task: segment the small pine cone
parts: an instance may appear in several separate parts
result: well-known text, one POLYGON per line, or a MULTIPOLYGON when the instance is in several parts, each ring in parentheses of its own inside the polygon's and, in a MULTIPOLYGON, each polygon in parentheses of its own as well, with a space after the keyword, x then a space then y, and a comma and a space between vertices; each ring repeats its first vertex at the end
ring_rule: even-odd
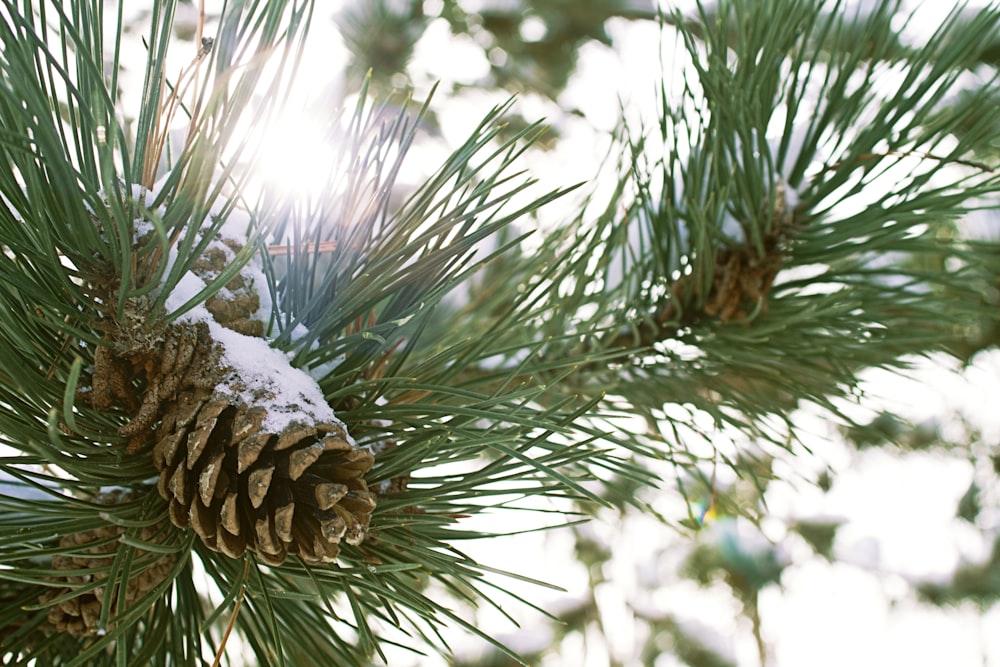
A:
POLYGON ((184 393, 169 407, 159 430, 153 459, 160 472, 158 490, 170 503, 170 519, 179 527, 191 526, 209 548, 236 558, 249 548, 265 563, 277 566, 291 553, 310 565, 335 561, 341 541, 357 546, 364 538, 376 503, 363 478, 374 464, 372 453, 352 447, 342 425, 329 423, 305 424, 293 422, 275 434, 263 428, 267 410, 260 405, 248 406, 231 395, 200 391, 184 393))
MULTIPOLYGON (((252 277, 245 271, 233 277, 221 290, 206 301, 205 306, 219 324, 239 333, 246 335, 259 337, 263 335, 263 322, 252 318, 260 307, 260 297, 254 286, 252 277)), ((224 239, 212 243, 192 266, 192 272, 208 283, 223 271, 232 260, 233 256, 242 250, 243 245, 231 239, 224 239)))
MULTIPOLYGON (((119 538, 126 531, 122 526, 108 525, 103 527, 66 536, 60 540, 60 548, 73 548, 76 553, 70 556, 58 555, 53 557, 52 566, 54 570, 75 571, 60 578, 71 586, 50 589, 39 598, 43 604, 65 595, 79 585, 85 585, 107 578, 107 572, 120 546, 119 538)), ((98 629, 105 593, 104 586, 97 586, 52 606, 48 613, 48 621, 56 630, 75 636, 93 635, 98 629)), ((165 579, 176 562, 175 555, 161 555, 151 566, 132 574, 126 585, 125 608, 129 608, 138 600, 165 579)), ((119 492, 104 494, 97 500, 106 504, 121 502, 127 496, 119 492)), ((151 527, 142 532, 142 539, 149 540, 155 537, 156 529, 151 527)), ((109 622, 113 624, 116 612, 112 609, 108 616, 109 622)), ((136 556, 146 552, 137 548, 136 556)))

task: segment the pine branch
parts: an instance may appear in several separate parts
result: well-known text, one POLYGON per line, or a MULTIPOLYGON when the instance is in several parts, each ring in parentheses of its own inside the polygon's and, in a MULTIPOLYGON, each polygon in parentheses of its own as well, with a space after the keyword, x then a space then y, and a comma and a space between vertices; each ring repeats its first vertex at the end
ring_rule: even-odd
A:
POLYGON ((831 398, 850 394, 863 368, 905 366, 908 356, 954 347, 988 311, 981 297, 987 283, 981 247, 961 234, 960 217, 990 204, 1000 184, 997 172, 976 151, 997 141, 995 123, 973 111, 992 100, 995 78, 968 89, 965 74, 992 40, 998 13, 986 8, 972 22, 957 9, 921 47, 898 52, 890 2, 863 19, 822 12, 819 2, 767 3, 720 2, 710 16, 704 9, 693 25, 679 16, 673 19, 682 57, 691 66, 661 88, 658 125, 623 128, 618 185, 606 202, 589 201, 586 212, 539 252, 547 261, 526 261, 509 272, 506 286, 522 285, 529 295, 514 306, 538 309, 542 358, 576 358, 584 371, 568 386, 587 395, 621 395, 652 427, 635 441, 681 457, 686 446, 668 435, 666 404, 689 404, 719 426, 731 425, 780 445, 794 427, 762 428, 768 414, 780 419, 802 400, 837 409, 831 398), (558 303, 548 303, 550 281, 560 284, 558 303), (859 30, 866 36, 867 51, 852 47, 859 30), (952 106, 952 101, 972 96, 978 101, 952 106))
MULTIPOLYGON (((364 664, 387 643, 447 652, 439 627, 454 624, 497 644, 452 609, 449 600, 493 604, 505 572, 462 555, 456 544, 493 535, 465 521, 485 511, 524 511, 525 531, 565 524, 576 503, 604 503, 591 482, 616 475, 646 483, 650 475, 619 455, 600 424, 588 422, 595 400, 549 397, 551 386, 519 379, 536 361, 470 381, 481 361, 508 351, 506 340, 477 340, 436 329, 444 297, 516 249, 507 229, 566 192, 537 195, 519 166, 539 127, 502 138, 499 106, 417 191, 400 204, 391 193, 420 120, 361 99, 353 113, 331 119, 330 136, 343 151, 329 178, 328 198, 309 208, 264 194, 255 210, 247 211, 255 146, 238 128, 267 122, 277 110, 267 104, 293 83, 311 3, 277 2, 232 5, 220 16, 218 33, 195 47, 177 75, 167 70, 175 2, 153 5, 143 95, 133 137, 119 121, 117 60, 105 83, 101 3, 77 3, 68 15, 57 2, 28 3, 0 11, 0 126, 5 128, 0 145, 0 213, 2 306, 10 314, 0 338, 12 353, 0 361, 0 427, 6 449, 0 468, 17 482, 18 493, 0 492, 0 576, 5 598, 28 606, 28 621, 3 627, 5 661, 20 663, 115 665, 138 659, 153 664, 200 664, 204 657, 233 655, 227 644, 245 644, 261 664, 364 664), (184 144, 164 162, 165 138, 180 118, 187 124, 184 144), (241 358, 240 348, 254 349, 256 366, 241 358), (306 387, 291 396, 287 383, 306 387)), ((547 361, 543 369, 550 384, 570 375, 574 366, 547 361)), ((507 309, 492 326, 524 328, 531 319, 507 309)), ((121 54, 121 14, 112 53, 121 54)))

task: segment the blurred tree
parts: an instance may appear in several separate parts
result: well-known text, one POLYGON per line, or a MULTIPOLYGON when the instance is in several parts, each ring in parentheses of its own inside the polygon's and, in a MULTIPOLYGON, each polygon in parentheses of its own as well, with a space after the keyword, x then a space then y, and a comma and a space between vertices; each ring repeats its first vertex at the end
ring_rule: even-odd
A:
POLYGON ((476 3, 448 0, 438 3, 426 3, 421 0, 376 0, 372 2, 351 0, 336 18, 337 24, 351 52, 351 69, 354 88, 358 88, 369 70, 376 84, 397 88, 408 80, 407 68, 415 46, 430 21, 441 18, 448 22, 452 35, 467 35, 481 48, 490 64, 490 77, 475 84, 481 88, 502 88, 512 92, 535 92, 556 100, 575 71, 581 46, 590 42, 612 46, 605 24, 612 18, 656 20, 657 13, 652 0, 589 0, 581 3, 568 0, 498 0, 476 3))

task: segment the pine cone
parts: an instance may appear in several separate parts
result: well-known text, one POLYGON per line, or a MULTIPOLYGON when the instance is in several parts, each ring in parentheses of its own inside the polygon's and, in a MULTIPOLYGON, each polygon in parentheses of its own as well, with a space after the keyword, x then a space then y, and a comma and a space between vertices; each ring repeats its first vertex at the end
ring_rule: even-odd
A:
MULTIPOLYGON (((64 536, 60 541, 61 548, 74 548, 75 556, 56 555, 52 560, 52 569, 70 571, 89 571, 85 574, 67 574, 61 579, 72 586, 50 589, 39 598, 43 604, 65 595, 77 587, 105 579, 120 545, 119 538, 126 530, 122 526, 110 525, 96 529, 64 536)), ((51 606, 47 620, 57 630, 75 636, 87 636, 97 632, 106 588, 99 586, 51 606)), ((133 573, 125 585, 125 609, 129 608, 138 600, 165 579, 176 562, 176 556, 164 553, 149 567, 133 573)), ((116 504, 128 500, 131 496, 120 491, 100 495, 97 500, 105 504, 116 504)), ((155 526, 142 530, 141 538, 148 541, 154 539, 158 531, 155 526)), ((113 625, 117 610, 112 609, 108 616, 109 624, 113 625)), ((136 557, 148 552, 136 548, 136 557)), ((117 593, 111 598, 117 600, 117 593)))
POLYGON ((190 525, 209 548, 237 558, 247 549, 256 552, 265 563, 277 566, 290 554, 299 555, 305 563, 318 564, 335 561, 341 540, 355 546, 364 539, 375 502, 363 478, 375 461, 369 452, 353 448, 342 425, 289 423, 280 433, 271 433, 262 427, 268 410, 236 401, 232 395, 197 391, 183 393, 164 417, 154 449, 154 463, 161 471, 157 489, 170 501, 170 519, 181 528, 190 525))
MULTIPOLYGON (((290 553, 310 564, 330 563, 338 556, 341 541, 355 545, 364 539, 376 501, 363 479, 374 463, 372 451, 356 449, 314 380, 261 341, 265 323, 255 318, 261 307, 263 274, 252 260, 204 305, 208 311, 170 324, 150 322, 147 302, 136 300, 116 335, 108 336, 114 348, 96 355, 91 404, 100 408, 123 404, 132 416, 118 431, 129 439, 128 452, 137 453, 152 441, 154 464, 159 472, 158 491, 169 503, 169 516, 176 527, 192 527, 207 547, 236 558, 249 549, 270 565, 281 564, 290 553), (131 387, 144 387, 141 400, 128 402, 131 387)), ((191 267, 191 272, 207 284, 217 278, 243 249, 241 241, 216 237, 191 267)))
MULTIPOLYGON (((205 303, 207 309, 218 323, 241 334, 258 337, 263 335, 264 324, 261 320, 253 319, 261 304, 259 295, 248 272, 244 271, 233 277, 222 290, 208 299, 205 303)), ((191 269, 193 273, 208 283, 217 277, 243 248, 241 244, 231 239, 224 239, 211 244, 194 263, 191 269)))

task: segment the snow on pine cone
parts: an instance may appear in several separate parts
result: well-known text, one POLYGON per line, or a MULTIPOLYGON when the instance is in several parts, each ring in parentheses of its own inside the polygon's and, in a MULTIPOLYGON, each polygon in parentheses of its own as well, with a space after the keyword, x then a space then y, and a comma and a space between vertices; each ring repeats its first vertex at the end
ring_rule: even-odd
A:
MULTIPOLYGON (((263 320, 253 318, 261 306, 260 295, 254 285, 254 278, 249 271, 242 271, 232 278, 220 292, 207 299, 204 305, 219 324, 239 333, 258 337, 263 335, 263 320)), ((243 245, 235 240, 226 238, 210 244, 192 266, 191 271, 206 283, 216 278, 242 249, 243 245)))
MULTIPOLYGON (((335 416, 312 377, 292 366, 284 353, 269 347, 263 337, 263 322, 257 317, 265 278, 254 259, 189 319, 170 325, 158 358, 143 365, 160 371, 146 381, 153 391, 158 421, 152 429, 154 463, 160 473, 157 489, 169 502, 170 520, 179 527, 192 527, 207 547, 235 558, 250 549, 264 562, 275 566, 293 554, 310 564, 330 563, 338 556, 341 541, 355 546, 364 539, 376 501, 363 479, 375 461, 370 451, 356 449, 343 424, 335 416)), ((241 241, 224 237, 212 241, 191 268, 196 288, 215 279, 244 247, 241 241)))
POLYGON ((372 454, 352 446, 342 425, 334 423, 305 424, 293 422, 276 434, 262 427, 268 410, 265 406, 234 403, 230 395, 193 390, 182 395, 165 417, 154 450, 154 462, 161 471, 158 486, 160 493, 170 501, 170 518, 177 526, 191 526, 208 547, 235 558, 250 548, 267 564, 278 565, 291 553, 310 564, 333 562, 338 554, 340 540, 356 546, 364 539, 375 502, 362 476, 373 466, 372 454))

